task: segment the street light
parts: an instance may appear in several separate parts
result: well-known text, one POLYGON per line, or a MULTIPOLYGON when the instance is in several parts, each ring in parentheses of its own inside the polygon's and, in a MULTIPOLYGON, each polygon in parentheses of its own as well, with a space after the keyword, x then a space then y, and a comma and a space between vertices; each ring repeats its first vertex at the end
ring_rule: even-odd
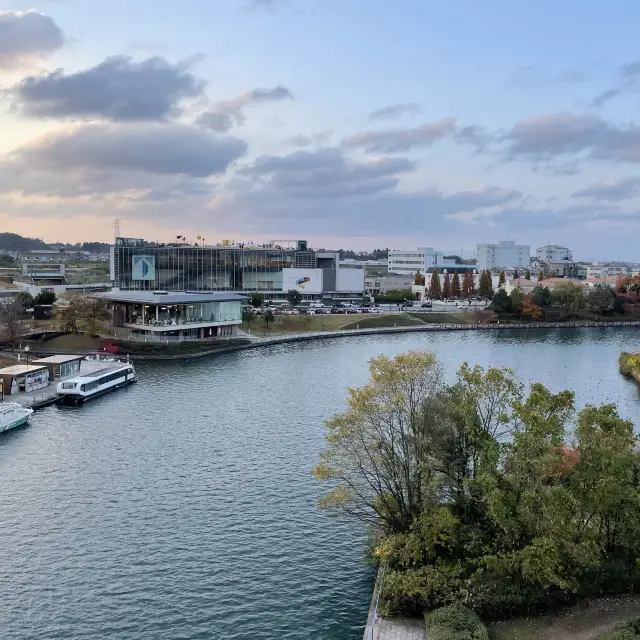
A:
POLYGON ((26 360, 27 372, 28 370, 28 365, 29 367, 28 359, 30 348, 29 344, 24 347, 24 350, 26 354, 26 360))

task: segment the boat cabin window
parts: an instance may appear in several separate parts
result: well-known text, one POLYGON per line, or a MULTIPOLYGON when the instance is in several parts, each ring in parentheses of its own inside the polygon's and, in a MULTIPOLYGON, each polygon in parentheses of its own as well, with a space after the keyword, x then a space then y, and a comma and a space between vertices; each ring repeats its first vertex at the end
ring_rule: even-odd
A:
POLYGON ((62 387, 64 389, 72 389, 76 387, 77 385, 77 383, 71 382, 63 382, 62 387))

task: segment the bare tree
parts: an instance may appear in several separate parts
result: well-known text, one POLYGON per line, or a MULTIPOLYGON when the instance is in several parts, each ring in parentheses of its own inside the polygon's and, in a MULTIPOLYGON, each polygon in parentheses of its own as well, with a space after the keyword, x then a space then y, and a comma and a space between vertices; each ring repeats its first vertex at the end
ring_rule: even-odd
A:
POLYGON ((107 308, 107 303, 101 299, 93 297, 85 297, 82 301, 80 310, 84 324, 88 328, 90 335, 95 335, 104 322, 110 317, 107 308))
POLYGON ((23 320, 25 310, 21 298, 14 298, 0 300, 0 328, 3 337, 13 349, 18 340, 26 333, 26 327, 23 320))

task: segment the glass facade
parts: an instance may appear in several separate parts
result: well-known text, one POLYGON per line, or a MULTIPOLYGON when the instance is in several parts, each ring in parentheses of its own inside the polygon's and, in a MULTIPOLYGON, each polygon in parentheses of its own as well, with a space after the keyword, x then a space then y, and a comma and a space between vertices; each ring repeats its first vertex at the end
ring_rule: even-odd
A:
POLYGON ((253 291, 282 292, 284 268, 316 268, 316 253, 309 250, 288 249, 273 247, 257 248, 193 246, 187 245, 160 245, 132 239, 117 238, 113 255, 114 285, 122 290, 209 291, 225 291, 248 292, 253 291))

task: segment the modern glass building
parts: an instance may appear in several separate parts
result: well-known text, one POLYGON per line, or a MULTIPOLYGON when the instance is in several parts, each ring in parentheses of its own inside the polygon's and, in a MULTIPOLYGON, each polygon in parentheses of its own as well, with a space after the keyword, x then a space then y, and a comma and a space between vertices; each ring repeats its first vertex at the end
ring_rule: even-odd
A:
POLYGON ((364 270, 339 269, 339 254, 332 252, 317 252, 308 248, 306 241, 297 241, 292 248, 276 245, 247 245, 211 246, 184 244, 158 244, 139 239, 117 238, 111 254, 111 278, 116 288, 125 291, 182 291, 211 292, 220 291, 240 293, 262 292, 270 299, 285 298, 289 289, 296 288, 304 298, 346 298, 362 296, 364 289, 364 270))

